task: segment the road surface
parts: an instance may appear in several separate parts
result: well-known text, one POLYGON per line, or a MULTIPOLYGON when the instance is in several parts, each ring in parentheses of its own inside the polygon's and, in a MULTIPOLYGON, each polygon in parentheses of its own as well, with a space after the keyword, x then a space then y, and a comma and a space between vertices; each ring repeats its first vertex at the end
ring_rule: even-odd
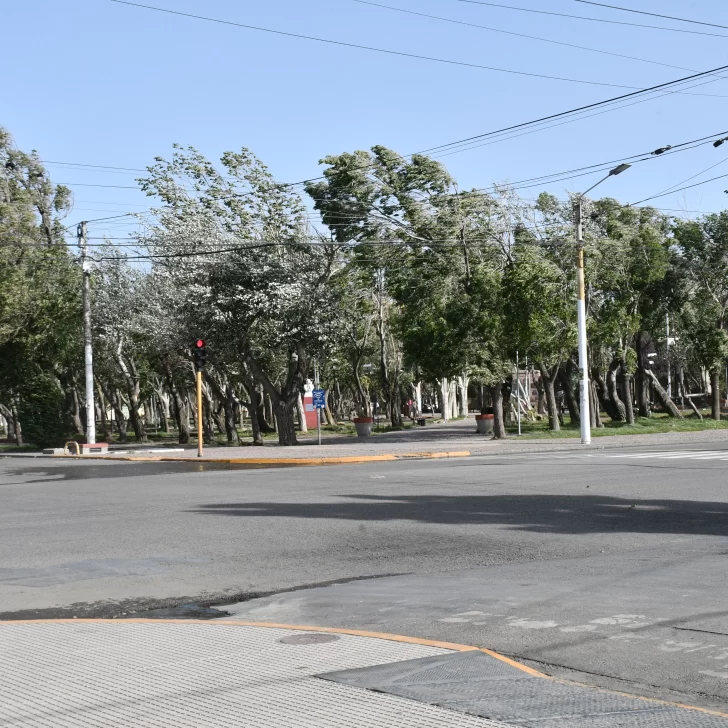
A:
POLYGON ((196 463, 132 463, 0 458, 0 619, 164 615, 179 604, 227 603, 219 608, 237 619, 369 629, 490 647, 525 661, 546 672, 629 692, 726 710, 728 705, 728 447, 714 443, 665 448, 627 446, 620 449, 309 468, 248 469, 196 463))

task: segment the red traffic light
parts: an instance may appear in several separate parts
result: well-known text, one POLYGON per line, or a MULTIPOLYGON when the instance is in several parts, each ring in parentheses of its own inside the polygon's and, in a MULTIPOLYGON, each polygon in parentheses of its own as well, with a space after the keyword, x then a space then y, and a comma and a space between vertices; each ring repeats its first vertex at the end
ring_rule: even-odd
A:
POLYGON ((199 339, 195 340, 195 346, 197 349, 201 349, 205 347, 205 341, 202 339, 199 339))

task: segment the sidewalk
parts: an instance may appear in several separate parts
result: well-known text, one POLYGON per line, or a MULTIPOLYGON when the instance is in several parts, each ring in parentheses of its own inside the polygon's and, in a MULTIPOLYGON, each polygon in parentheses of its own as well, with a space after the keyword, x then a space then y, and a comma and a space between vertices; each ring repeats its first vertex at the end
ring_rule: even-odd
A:
MULTIPOLYGON (((728 429, 637 435, 600 436, 593 439, 591 446, 583 446, 578 438, 530 439, 510 436, 505 440, 492 440, 490 436, 475 434, 475 420, 469 419, 398 432, 383 433, 370 438, 326 437, 320 447, 314 437, 301 437, 296 447, 283 447, 269 440, 262 448, 246 445, 235 447, 204 447, 204 460, 225 462, 272 464, 276 462, 292 464, 296 461, 311 461, 299 464, 322 464, 320 460, 332 462, 363 462, 375 460, 392 460, 408 457, 465 457, 471 455, 501 455, 631 447, 660 446, 673 446, 728 443, 728 429)), ((109 456, 87 456, 106 459, 115 458, 141 460, 197 460, 197 445, 178 445, 160 446, 131 444, 125 446, 115 445, 109 456)), ((34 454, 14 454, 15 457, 38 457, 34 454)))
POLYGON ((728 728, 728 716, 619 694, 552 679, 486 650, 393 636, 305 627, 226 622, 103 620, 0 622, 0 726, 98 728, 138 726, 153 728, 192 728, 238 726, 249 728, 498 728, 521 726, 529 728, 656 728, 661 727, 728 728))

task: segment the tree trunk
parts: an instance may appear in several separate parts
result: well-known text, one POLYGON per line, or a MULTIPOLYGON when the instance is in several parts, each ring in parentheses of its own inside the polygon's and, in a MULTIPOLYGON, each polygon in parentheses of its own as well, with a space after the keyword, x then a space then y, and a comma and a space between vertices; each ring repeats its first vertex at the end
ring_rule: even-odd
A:
POLYGON ((162 423, 164 433, 169 434, 171 430, 169 423, 169 417, 170 415, 167 395, 162 390, 161 385, 157 392, 159 407, 159 417, 162 423))
POLYGON ((550 430, 555 431, 559 431, 560 427, 557 404, 554 385, 556 376, 558 375, 559 364, 555 365, 550 373, 543 364, 539 364, 539 369, 545 394, 550 430))
POLYGON ((686 397, 686 398, 689 404, 689 405, 693 412, 698 418, 698 419, 702 421, 703 419, 702 413, 700 411, 694 403, 692 397, 686 397))
POLYGON ((570 359, 565 366, 559 367, 558 373, 558 377, 564 392, 566 404, 569 411, 572 426, 576 425, 580 425, 580 415, 579 404, 575 396, 574 390, 572 383, 571 375, 573 367, 573 363, 570 359))
POLYGON ((303 401, 300 392, 297 398, 296 406, 299 423, 299 428, 301 433, 304 434, 308 433, 308 429, 303 401))
POLYGON ((626 361, 623 357, 620 361, 620 371, 623 377, 624 385, 624 399, 626 422, 630 425, 634 425, 635 421, 632 386, 633 378, 627 369, 626 361))
POLYGON ((493 439, 505 439, 506 435, 505 424, 503 414, 503 400, 502 383, 489 387, 494 417, 494 422, 493 439))
POLYGON ((19 419, 18 414, 17 405, 13 404, 11 407, 12 419, 14 423, 15 435, 15 441, 16 445, 20 446, 24 444, 22 432, 22 424, 19 419))
POLYGON ((266 421, 268 422, 270 426, 272 431, 277 431, 277 421, 275 417, 274 410, 274 406, 271 397, 269 393, 265 392, 263 397, 264 405, 264 412, 266 421))
POLYGON ((251 421, 251 428, 254 446, 264 446, 264 441, 260 425, 259 414, 261 408, 260 393, 254 383, 250 382, 247 386, 249 397, 249 410, 251 421))
POLYGON ((463 418, 467 418, 469 413, 468 400, 468 395, 469 377, 467 372, 462 372, 457 381, 459 393, 459 416, 463 418))
POLYGON ((225 390, 225 396, 223 401, 224 409, 224 424, 228 442, 229 445, 240 445, 240 437, 237 429, 236 408, 237 404, 233 388, 229 381, 226 381, 225 390))
POLYGON ((620 360, 614 359, 610 364, 608 369, 606 382, 608 395, 614 407, 615 414, 612 418, 616 421, 623 422, 626 420, 626 410, 625 405, 619 396, 616 378, 617 371, 620 366, 620 360))
POLYGON ((106 414, 106 405, 102 390, 97 380, 96 382, 97 398, 96 406, 97 408, 97 418, 100 424, 100 436, 105 441, 109 439, 109 429, 106 414))
POLYGON ((177 425, 179 435, 178 439, 180 444, 187 444, 190 440, 189 420, 188 420, 185 401, 182 396, 171 372, 167 370, 167 385, 171 395, 173 415, 177 425))
POLYGON ((448 393, 449 415, 449 419, 454 419, 458 417, 457 388, 457 384, 454 380, 450 380, 449 383, 448 393))
POLYGON ((440 392, 440 405, 443 421, 447 421, 450 419, 449 415, 450 411, 449 396, 449 386, 447 378, 438 379, 438 388, 440 392))
POLYGON ((208 388, 203 385, 202 390, 203 410, 200 414, 198 411, 198 417, 202 415, 203 431, 203 439, 206 444, 212 444, 214 436, 213 401, 208 388))
POLYGON ((604 426, 601 417, 600 399, 598 393, 598 386, 596 382, 591 379, 589 384, 590 392, 590 424, 592 429, 603 428, 604 426))
POLYGON ((711 418, 718 422, 721 418, 721 413, 720 404, 721 400, 720 383, 720 369, 716 368, 710 370, 711 394, 711 418))
POLYGON ((119 441, 123 443, 127 442, 127 420, 123 411, 123 401, 118 388, 113 391, 111 402, 117 424, 117 428, 119 436, 119 441))
POLYGON ((547 413, 546 404, 545 394, 545 390, 542 376, 540 376, 536 383, 538 396, 537 403, 537 414, 541 416, 547 413))
POLYGON ((258 394, 256 412, 256 418, 258 422, 258 427, 262 433, 270 433, 275 432, 275 428, 270 424, 266 418, 266 400, 269 399, 262 390, 262 388, 255 388, 258 394))
POLYGON ((140 392, 140 382, 134 361, 131 359, 127 362, 121 352, 121 344, 116 353, 116 360, 123 374, 127 387, 127 393, 129 400, 129 413, 131 422, 135 433, 135 437, 138 442, 148 442, 143 422, 139 412, 140 402, 139 398, 140 392))
POLYGON ((324 415, 325 419, 326 425, 333 426, 335 423, 329 401, 330 394, 330 390, 325 390, 325 406, 323 410, 324 415))
POLYGON ((635 392, 638 408, 639 417, 650 417, 649 400, 647 393, 647 381, 642 371, 642 363, 644 344, 644 334, 640 330, 636 337, 636 350, 638 366, 636 371, 635 388, 635 392))
POLYGON ((644 374, 652 383, 654 387, 656 395, 669 415, 676 418, 682 419, 683 417, 681 413, 666 391, 662 386, 653 372, 649 369, 644 369, 644 374))
POLYGON ((0 402, 0 413, 5 419, 7 428, 6 435, 8 442, 12 441, 15 437, 15 424, 12 411, 7 407, 0 402))
POLYGON ((293 412, 295 405, 295 399, 292 403, 287 403, 282 400, 275 404, 274 410, 279 440, 279 444, 283 446, 293 446, 297 444, 294 415, 293 412))
POLYGON ((635 425, 635 417, 633 404, 632 383, 633 379, 631 375, 626 372, 626 367, 623 367, 624 375, 624 399, 626 419, 627 424, 631 425, 635 425))

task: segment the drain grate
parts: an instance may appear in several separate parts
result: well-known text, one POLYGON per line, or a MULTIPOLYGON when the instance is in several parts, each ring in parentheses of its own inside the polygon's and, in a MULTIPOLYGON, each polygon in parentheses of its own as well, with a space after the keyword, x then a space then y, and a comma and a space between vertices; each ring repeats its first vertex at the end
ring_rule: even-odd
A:
POLYGON ((514 667, 478 651, 473 651, 319 675, 320 678, 347 685, 412 699, 420 702, 528 728, 674 728, 728 728, 728 719, 596 689, 567 684, 529 675, 514 667))

